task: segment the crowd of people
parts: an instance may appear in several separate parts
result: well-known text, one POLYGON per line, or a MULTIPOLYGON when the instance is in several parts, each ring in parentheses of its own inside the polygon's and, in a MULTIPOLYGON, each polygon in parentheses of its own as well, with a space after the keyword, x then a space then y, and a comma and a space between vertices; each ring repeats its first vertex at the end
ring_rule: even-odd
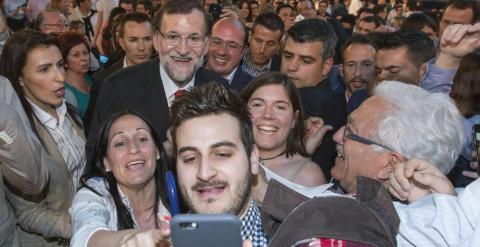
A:
POLYGON ((480 123, 480 2, 476 0, 424 1, 412 0, 241 0, 2 0, 0 4, 0 220, 0 246, 171 246, 170 223, 175 213, 230 214, 239 216, 243 246, 480 246, 480 193, 477 158, 480 153, 472 134, 475 125, 480 123), (172 176, 178 189, 179 201, 168 195, 172 176))

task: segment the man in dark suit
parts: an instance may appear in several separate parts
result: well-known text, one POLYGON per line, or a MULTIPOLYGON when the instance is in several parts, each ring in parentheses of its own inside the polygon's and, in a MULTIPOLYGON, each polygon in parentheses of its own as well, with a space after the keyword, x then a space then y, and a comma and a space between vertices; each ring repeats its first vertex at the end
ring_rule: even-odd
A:
POLYGON ((322 118, 325 124, 333 127, 333 130, 326 134, 321 145, 313 155, 312 160, 321 166, 325 175, 330 178, 330 170, 333 166, 336 155, 335 144, 332 138, 333 133, 346 123, 346 109, 344 95, 338 95, 334 93, 330 86, 327 76, 332 66, 334 53, 337 39, 333 28, 325 21, 317 19, 306 19, 294 24, 287 32, 287 36, 282 59, 281 72, 287 75, 295 84, 299 91, 305 118, 312 117, 318 117, 322 118))
POLYGON ((179 93, 192 87, 212 81, 226 83, 224 79, 214 72, 201 68, 203 55, 206 48, 209 33, 208 16, 196 1, 180 0, 167 2, 155 19, 154 24, 156 32, 153 37, 154 48, 159 52, 159 58, 118 71, 104 81, 99 95, 87 141, 87 156, 91 166, 92 153, 100 126, 110 115, 123 110, 132 109, 144 115, 153 125, 161 140, 165 142, 171 118, 169 108, 172 102, 179 93))
POLYGON ((240 69, 240 63, 248 40, 248 33, 242 22, 236 18, 229 17, 218 20, 212 27, 212 33, 209 42, 209 46, 207 54, 207 61, 205 65, 205 68, 216 72, 225 78, 229 83, 231 88, 238 92, 248 85, 252 78, 252 77, 240 69))
POLYGON ((152 57, 153 51, 153 25, 151 20, 147 15, 137 12, 127 14, 121 19, 120 26, 119 37, 118 37, 120 46, 125 53, 124 57, 110 66, 93 74, 93 84, 90 93, 91 97, 89 103, 84 119, 85 127, 86 131, 88 132, 92 119, 98 95, 103 81, 113 73, 121 69, 134 65, 143 63, 147 61, 152 57))
POLYGON ((255 20, 252 26, 252 33, 249 41, 249 47, 244 54, 241 69, 254 78, 257 77, 265 72, 272 71, 279 71, 281 60, 277 53, 281 43, 281 39, 284 33, 284 24, 280 17, 273 13, 266 13, 258 16, 255 20))

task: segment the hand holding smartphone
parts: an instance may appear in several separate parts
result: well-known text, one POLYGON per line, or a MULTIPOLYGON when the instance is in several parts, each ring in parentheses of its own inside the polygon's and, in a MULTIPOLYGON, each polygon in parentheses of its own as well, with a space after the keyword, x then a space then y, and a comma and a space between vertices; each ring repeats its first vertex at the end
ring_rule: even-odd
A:
POLYGON ((242 247, 242 242, 240 228, 241 224, 237 216, 228 214, 180 214, 173 217, 171 225, 171 234, 173 245, 175 247, 188 247, 197 246, 220 247, 228 246, 231 247, 242 247))

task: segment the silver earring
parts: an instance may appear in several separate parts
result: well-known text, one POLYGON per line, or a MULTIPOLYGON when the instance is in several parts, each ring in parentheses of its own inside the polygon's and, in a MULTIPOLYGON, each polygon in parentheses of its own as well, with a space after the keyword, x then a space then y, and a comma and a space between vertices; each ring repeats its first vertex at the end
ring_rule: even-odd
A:
POLYGON ((112 171, 111 169, 106 168, 105 171, 106 172, 108 173, 112 171))
POLYGON ((160 155, 157 151, 156 158, 156 160, 160 160, 160 155))

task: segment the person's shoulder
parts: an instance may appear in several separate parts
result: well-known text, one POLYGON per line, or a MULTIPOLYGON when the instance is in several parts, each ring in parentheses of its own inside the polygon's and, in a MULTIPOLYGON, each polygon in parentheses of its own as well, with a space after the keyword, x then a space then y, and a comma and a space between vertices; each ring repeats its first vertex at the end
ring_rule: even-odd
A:
POLYGON ((203 67, 200 67, 197 71, 195 75, 195 85, 201 85, 206 84, 213 81, 224 85, 228 85, 228 81, 221 76, 217 73, 213 71, 207 69, 203 67))
POLYGON ((301 180, 303 185, 307 187, 312 187, 327 183, 326 182, 326 180, 322 170, 319 165, 312 161, 304 157, 302 157, 302 161, 303 163, 294 179, 295 180, 299 179, 300 180, 301 180))
POLYGON ((158 58, 155 58, 143 63, 131 66, 118 70, 114 72, 106 78, 108 81, 118 87, 124 85, 128 87, 135 86, 140 86, 140 85, 152 83, 149 77, 152 73, 156 73, 156 77, 160 78, 159 66, 159 62, 158 58))

